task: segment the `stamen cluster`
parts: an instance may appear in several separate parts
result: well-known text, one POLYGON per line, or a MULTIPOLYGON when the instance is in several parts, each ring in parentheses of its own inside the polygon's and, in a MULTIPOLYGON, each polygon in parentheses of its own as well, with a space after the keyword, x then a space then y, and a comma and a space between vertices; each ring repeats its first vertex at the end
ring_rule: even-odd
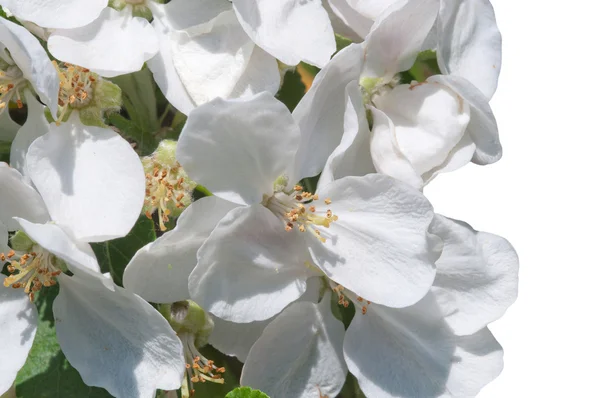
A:
POLYGON ((56 61, 52 61, 59 74, 60 82, 59 96, 58 103, 61 108, 58 120, 58 122, 62 121, 69 107, 77 109, 87 106, 91 103, 95 84, 98 80, 98 76, 87 68, 83 68, 79 66, 64 63, 63 66, 59 66, 56 61))
POLYGON ((56 277, 61 274, 61 270, 55 265, 56 260, 55 256, 43 250, 36 252, 32 251, 24 254, 17 258, 14 249, 5 254, 0 252, 0 261, 5 262, 10 262, 6 269, 11 275, 4 278, 4 286, 16 289, 23 288, 25 293, 29 295, 30 300, 33 301, 36 292, 40 291, 44 287, 49 287, 57 284, 56 277))
POLYGON ((7 64, 5 68, 0 69, 0 113, 7 107, 8 103, 16 97, 15 101, 18 108, 22 108, 23 104, 19 90, 25 85, 27 81, 23 76, 22 72, 17 66, 7 64))

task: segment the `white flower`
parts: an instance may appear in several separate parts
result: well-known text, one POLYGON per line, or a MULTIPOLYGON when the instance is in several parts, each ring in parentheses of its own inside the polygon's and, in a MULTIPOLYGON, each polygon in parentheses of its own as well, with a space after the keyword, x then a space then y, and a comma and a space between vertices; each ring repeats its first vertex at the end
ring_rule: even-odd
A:
POLYGON ((100 13, 108 4, 109 0, 0 0, 0 5, 10 10, 13 15, 19 19, 29 21, 46 28, 74 28, 86 25, 96 19, 100 13))
MULTIPOLYGON (((0 183, 3 187, 3 202, 0 208, 0 221, 22 238, 18 246, 13 240, 13 250, 0 254, 2 262, 8 261, 11 275, 4 280, 4 289, 25 289, 22 295, 31 297, 46 286, 60 284, 60 291, 53 305, 57 337, 65 356, 79 372, 87 385, 104 387, 116 397, 152 397, 156 388, 171 389, 178 388, 182 380, 184 367, 181 344, 166 320, 141 298, 119 287, 100 273, 98 263, 88 242, 97 242, 125 235, 131 229, 143 201, 143 185, 136 185, 135 173, 143 174, 141 168, 132 170, 120 160, 125 154, 124 149, 109 130, 91 131, 97 143, 81 139, 85 133, 69 125, 63 125, 68 131, 53 131, 35 141, 27 155, 28 174, 38 191, 28 185, 20 172, 0 163, 0 183), (114 156, 109 164, 99 152, 107 152, 114 156), (56 171, 64 168, 70 171, 61 175, 56 171), (70 140, 69 135, 75 137, 76 146, 70 140), (127 184, 133 184, 133 189, 127 189, 127 184)), ((33 314, 24 320, 21 311, 28 311, 23 303, 17 305, 11 295, 3 293, 0 308, 16 334, 26 322, 33 331, 37 321, 33 314)), ((12 367, 22 364, 22 355, 30 346, 28 334, 22 331, 21 348, 12 367)), ((13 370, 2 376, 2 386, 12 382, 13 370)))
MULTIPOLYGON (((7 110, 9 102, 13 102, 22 108, 23 101, 22 94, 29 92, 31 86, 39 96, 41 100, 49 107, 53 115, 57 114, 59 82, 58 75, 45 51, 36 38, 23 27, 0 17, 0 113, 3 119, 0 139, 10 142, 16 133, 14 126, 9 119, 7 110)), ((37 99, 32 95, 32 101, 37 103, 37 99)))
POLYGON ((274 94, 280 86, 280 74, 277 59, 292 66, 302 61, 323 67, 335 50, 335 41, 328 17, 319 0, 306 2, 261 0, 257 1, 235 0, 232 4, 224 1, 204 0, 175 0, 163 6, 153 5, 154 20, 153 25, 159 37, 160 45, 159 54, 148 62, 157 83, 169 101, 180 111, 187 114, 196 106, 218 97, 235 98, 268 91, 274 94))
MULTIPOLYGON (((450 21, 456 24, 455 32, 462 32, 461 21, 473 27, 474 36, 463 37, 459 34, 445 46, 437 45, 438 62, 446 75, 435 75, 420 83, 399 84, 397 74, 410 69, 437 19, 439 25, 438 0, 413 1, 404 4, 400 2, 389 8, 375 24, 362 45, 351 45, 339 53, 318 75, 309 92, 302 100, 294 112, 295 117, 313 121, 308 127, 315 137, 327 135, 341 138, 343 134, 351 134, 353 139, 345 138, 346 144, 354 147, 355 153, 364 163, 370 159, 377 171, 395 177, 420 188, 439 173, 454 170, 471 161, 481 164, 493 163, 501 157, 501 151, 496 123, 488 103, 489 98, 495 89, 499 67, 499 37, 476 28, 481 21, 475 17, 466 22, 458 17, 450 21), (361 126, 362 132, 349 132, 342 126, 348 100, 355 104, 353 112, 362 120, 364 112, 359 104, 361 96, 371 114, 373 126, 371 134, 361 126), (464 79, 475 69, 480 70, 471 80, 464 79), (348 143, 355 139, 363 141, 360 145, 348 143), (369 136, 365 145, 364 133, 369 136), (361 92, 353 88, 358 84, 361 92)), ((329 170, 336 179, 338 172, 329 170)), ((340 159, 346 155, 338 153, 340 159)))
POLYGON ((346 368, 356 377, 362 390, 367 397, 385 398, 390 397, 473 397, 502 370, 502 349, 485 326, 500 317, 516 298, 518 261, 515 252, 507 241, 497 236, 475 231, 463 223, 436 216, 431 230, 444 239, 444 250, 437 263, 437 275, 430 293, 414 305, 406 308, 395 309, 368 302, 345 289, 343 300, 352 300, 357 311, 347 330, 331 313, 328 293, 319 304, 293 303, 269 324, 249 352, 242 373, 241 384, 258 388, 272 396, 314 397, 320 394, 335 396, 344 384, 346 368))

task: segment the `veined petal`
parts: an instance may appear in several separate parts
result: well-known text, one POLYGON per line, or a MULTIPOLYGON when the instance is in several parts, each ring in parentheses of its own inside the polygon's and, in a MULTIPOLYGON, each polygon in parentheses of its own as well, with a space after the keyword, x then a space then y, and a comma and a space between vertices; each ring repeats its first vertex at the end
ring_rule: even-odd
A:
POLYGON ((300 132, 286 106, 268 93, 262 93, 250 98, 226 100, 218 98, 195 109, 190 115, 180 137, 177 148, 177 158, 187 172, 191 179, 205 186, 216 195, 239 204, 261 203, 264 194, 270 195, 273 191, 273 184, 277 178, 285 173, 287 167, 292 161, 298 147, 300 132))
POLYGON ((467 224, 436 215, 430 231, 444 240, 443 253, 436 263, 437 271, 433 291, 438 299, 438 303, 448 315, 445 319, 457 335, 464 335, 475 333, 502 316, 508 307, 516 300, 518 280, 518 260, 517 255, 510 243, 501 237, 488 233, 475 231, 467 224))
POLYGON ((433 82, 438 82, 450 88, 458 94, 470 106, 470 121, 467 127, 467 131, 476 146, 474 155, 472 161, 478 164, 490 164, 499 160, 502 155, 502 148, 499 139, 498 129, 495 118, 485 95, 468 81, 460 76, 442 75, 436 75, 429 78, 428 81, 433 82))
POLYGON ((330 308, 330 297, 327 293, 320 304, 305 302, 294 303, 268 325, 258 340, 252 347, 242 371, 240 384, 259 389, 272 397, 309 397, 326 396, 335 397, 340 392, 346 378, 347 370, 342 351, 344 328, 343 324, 332 315, 330 308))
POLYGON ((35 222, 43 223, 49 220, 49 216, 44 202, 36 190, 26 183, 24 178, 17 170, 12 168, 5 163, 0 163, 0 184, 3 188, 2 197, 2 204, 0 207, 0 222, 4 224, 11 232, 19 229, 19 224, 12 217, 22 217, 35 222))
POLYGON ((365 51, 365 65, 362 77, 383 79, 384 83, 391 81, 396 73, 407 70, 412 66, 437 17, 439 8, 439 0, 411 0, 407 3, 400 1, 395 3, 379 16, 363 44, 365 51))
POLYGON ((197 262, 196 253, 221 219, 237 205, 215 196, 209 196, 194 202, 178 217, 176 227, 149 244, 140 249, 131 260, 125 269, 123 277, 123 285, 129 290, 139 295, 149 302, 160 303, 170 303, 189 299, 188 284, 188 279, 197 262))
POLYGON ((431 286, 435 275, 435 262, 440 255, 439 238, 427 233, 434 214, 431 205, 419 191, 390 177, 377 174, 371 174, 363 177, 345 177, 325 186, 317 192, 321 198, 329 198, 331 202, 330 209, 339 218, 328 227, 321 229, 322 236, 327 240, 323 243, 307 234, 307 239, 313 260, 330 279, 368 300, 391 307, 403 307, 414 304, 424 296, 431 286))
POLYGON ((421 189, 423 185, 423 179, 417 172, 406 156, 402 152, 399 147, 396 137, 396 128, 390 118, 383 112, 376 108, 370 107, 373 117, 373 125, 371 133, 370 147, 371 155, 375 168, 380 173, 390 176, 410 185, 417 189, 421 189))
POLYGON ((290 65, 295 65, 302 61, 321 67, 325 65, 335 51, 336 47, 334 35, 330 20, 320 0, 303 2, 294 0, 233 0, 233 6, 241 26, 256 44, 285 64, 290 65))
POLYGON ((22 290, 0 287, 0 329, 5 343, 0 346, 0 355, 3 359, 0 363, 0 396, 9 390, 14 382, 18 372, 25 363, 30 349, 33 343, 37 327, 37 319, 38 315, 34 304, 30 302, 28 297, 22 290))
POLYGON ((44 113, 44 106, 38 102, 35 96, 29 90, 25 90, 25 95, 27 102, 27 119, 23 126, 19 129, 17 134, 11 146, 10 160, 11 166, 18 170, 21 174, 26 175, 27 171, 26 166, 26 154, 31 144, 38 138, 45 134, 51 129, 44 113))
POLYGON ((344 132, 339 145, 333 152, 328 159, 319 179, 319 186, 323 186, 337 179, 348 176, 360 176, 376 172, 371 155, 369 147, 370 133, 364 105, 360 89, 356 81, 349 83, 346 89, 346 109, 344 115, 344 132))
POLYGON ((300 128, 302 135, 300 146, 296 155, 293 181, 298 181, 303 178, 315 176, 321 172, 328 158, 335 148, 339 145, 344 132, 343 123, 346 106, 346 89, 349 83, 359 79, 363 63, 363 51, 360 45, 352 44, 339 52, 316 76, 310 89, 302 99, 294 110, 293 116, 300 128))
MULTIPOLYGON (((57 70, 55 69, 46 52, 36 37, 31 34, 28 30, 21 26, 0 17, 0 42, 10 51, 10 55, 23 74, 23 77, 29 81, 41 99, 49 108, 54 116, 56 116, 58 107, 59 79, 57 70)), ((0 0, 0 4, 10 8, 11 11, 16 15, 12 7, 5 3, 14 3, 11 1, 4 0, 4 4, 0 0)), ((16 4, 27 4, 32 5, 32 3, 27 1, 17 0, 16 4)), ((44 8, 42 4, 38 8, 44 8)))
POLYGON ((84 26, 73 29, 57 29, 50 36, 48 43, 48 48, 52 55, 61 60, 90 69, 99 74, 106 77, 112 77, 140 70, 145 62, 154 56, 158 51, 158 41, 154 30, 146 19, 138 17, 132 17, 130 13, 125 11, 120 12, 107 6, 93 22, 84 26))
POLYGON ((73 112, 68 122, 58 126, 52 125, 48 133, 34 141, 27 154, 27 162, 28 174, 44 199, 53 221, 67 229, 76 240, 88 242, 97 242, 124 236, 128 233, 137 220, 143 204, 145 192, 145 181, 143 168, 140 159, 127 141, 111 129, 85 126, 80 122, 77 112, 73 112))
POLYGON ((294 233, 285 233, 283 223, 262 205, 258 204, 248 207, 242 207, 232 210, 223 218, 198 252, 198 264, 189 277, 189 291, 193 300, 219 318, 230 321, 243 323, 268 319, 278 313, 290 303, 299 298, 306 289, 306 280, 317 273, 304 263, 311 258, 300 236, 294 233))
MULTIPOLYGON (((462 139, 470 120, 470 107, 451 89, 441 84, 427 82, 399 85, 390 91, 373 97, 373 102, 377 108, 386 114, 395 126, 395 136, 398 150, 405 156, 419 175, 423 175, 441 165, 447 160, 453 149, 462 139)), ((470 163, 471 155, 464 160, 464 164, 470 163)))
POLYGON ((96 19, 101 12, 108 4, 108 0, 42 0, 38 1, 16 0, 0 0, 0 5, 10 10, 17 18, 32 22, 42 27, 49 28, 60 28, 67 29, 86 25, 96 19))
POLYGON ((139 297, 117 286, 110 290, 100 281, 74 276, 59 275, 60 291, 54 302, 53 308, 57 338, 66 357, 72 366, 76 368, 87 385, 105 388, 110 393, 118 398, 141 397, 153 397, 156 389, 173 390, 180 387, 184 371, 183 349, 180 341, 166 320, 149 304, 139 297))
POLYGON ((239 24, 233 11, 225 11, 210 21, 181 31, 172 31, 171 36, 171 54, 174 66, 186 90, 197 106, 218 97, 228 98, 243 74, 250 59, 255 45, 250 39, 239 24))
POLYGON ((49 223, 45 224, 36 224, 20 218, 15 218, 22 230, 34 241, 42 247, 66 262, 70 270, 76 274, 80 273, 97 279, 103 278, 95 255, 89 244, 77 242, 67 235, 58 225, 49 223))
POLYGON ((501 54, 502 40, 497 26, 493 8, 489 0, 442 0, 437 26, 438 33, 437 42, 437 57, 441 71, 445 74, 450 74, 462 77, 468 80, 483 93, 489 101, 496 89, 501 66, 501 54))

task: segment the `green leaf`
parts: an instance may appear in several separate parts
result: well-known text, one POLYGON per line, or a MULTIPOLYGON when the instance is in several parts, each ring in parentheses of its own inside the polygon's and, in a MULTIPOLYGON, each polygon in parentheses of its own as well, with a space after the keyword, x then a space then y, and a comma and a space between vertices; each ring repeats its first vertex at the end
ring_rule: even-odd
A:
POLYGON ((275 97, 285 104, 291 112, 293 111, 305 93, 306 88, 301 79, 301 77, 297 70, 290 70, 285 73, 282 86, 275 97))
POLYGON ((64 397, 91 398, 108 398, 112 397, 106 390, 95 387, 90 387, 84 384, 79 374, 68 362, 62 352, 56 338, 54 327, 54 318, 52 312, 52 304, 59 290, 58 285, 48 288, 44 288, 38 294, 35 301, 39 314, 38 326, 36 335, 26 363, 17 375, 16 388, 18 398, 60 398, 64 397))
POLYGON ((335 34, 336 48, 336 53, 343 49, 351 44, 352 44, 352 40, 344 36, 337 34, 335 34))
POLYGON ((269 396, 258 390, 254 390, 249 387, 239 387, 232 391, 227 394, 224 398, 269 398, 269 396))
POLYGON ((118 129, 123 136, 137 142, 137 148, 141 156, 145 156, 150 154, 157 148, 158 142, 152 135, 143 133, 137 125, 130 120, 117 113, 113 113, 108 116, 109 122, 118 129))
POLYGON ((92 247, 97 257, 103 272, 109 271, 115 283, 122 286, 122 277, 124 269, 136 252, 142 247, 156 239, 156 234, 153 221, 142 215, 136 223, 128 235, 122 238, 100 243, 93 243, 92 247))

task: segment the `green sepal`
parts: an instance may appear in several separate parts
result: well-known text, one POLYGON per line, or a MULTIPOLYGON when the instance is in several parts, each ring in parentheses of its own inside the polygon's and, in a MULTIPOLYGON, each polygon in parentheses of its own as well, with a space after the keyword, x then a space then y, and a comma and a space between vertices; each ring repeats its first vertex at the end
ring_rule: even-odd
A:
POLYGON ((21 231, 17 231, 10 239, 10 244, 13 249, 17 251, 24 252, 30 252, 33 247, 35 243, 25 232, 21 231))
POLYGON ((95 85, 94 94, 94 98, 92 101, 93 106, 95 106, 101 109, 105 112, 112 111, 117 111, 121 108, 122 102, 122 91, 119 86, 107 80, 99 79, 95 85))
POLYGON ((108 5, 108 7, 110 7, 118 11, 120 11, 124 9, 127 5, 127 2, 123 0, 109 0, 108 5))
POLYGON ((255 390, 249 387, 238 387, 227 394, 224 398, 269 398, 269 396, 259 390, 255 390))
POLYGON ((159 305, 159 311, 167 320, 175 332, 179 334, 184 333, 188 333, 193 334, 195 339, 194 343, 198 348, 208 343, 208 339, 214 327, 214 323, 210 317, 204 310, 204 309, 191 300, 177 302, 172 304, 163 304, 159 305))
POLYGON ((153 16, 152 11, 145 5, 141 4, 139 5, 133 5, 132 10, 132 14, 134 17, 138 17, 143 18, 149 21, 150 22, 153 18, 153 16))
POLYGON ((103 128, 108 128, 104 121, 102 109, 94 106, 89 106, 79 110, 79 116, 82 123, 87 126, 93 126, 103 128))

